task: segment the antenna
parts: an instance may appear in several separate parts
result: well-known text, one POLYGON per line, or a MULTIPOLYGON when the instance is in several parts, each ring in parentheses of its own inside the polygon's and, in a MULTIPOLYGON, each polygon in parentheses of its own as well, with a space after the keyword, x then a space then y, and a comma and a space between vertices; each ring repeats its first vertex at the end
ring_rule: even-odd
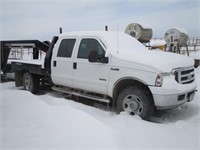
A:
POLYGON ((117 24, 117 55, 118 53, 118 22, 117 24))
POLYGON ((105 28, 105 31, 108 31, 108 26, 106 24, 105 28))
POLYGON ((59 28, 60 34, 62 33, 62 27, 59 28))

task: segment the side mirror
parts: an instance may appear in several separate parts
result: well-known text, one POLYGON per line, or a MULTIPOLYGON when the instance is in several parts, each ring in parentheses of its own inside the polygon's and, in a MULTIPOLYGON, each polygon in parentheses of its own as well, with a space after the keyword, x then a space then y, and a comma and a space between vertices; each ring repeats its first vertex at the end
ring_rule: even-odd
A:
POLYGON ((98 62, 98 56, 97 52, 93 50, 93 51, 90 52, 88 58, 89 62, 98 62))
POLYGON ((100 56, 96 53, 98 52, 94 50, 90 52, 88 58, 89 62, 95 62, 104 63, 108 63, 108 58, 104 56, 100 56))

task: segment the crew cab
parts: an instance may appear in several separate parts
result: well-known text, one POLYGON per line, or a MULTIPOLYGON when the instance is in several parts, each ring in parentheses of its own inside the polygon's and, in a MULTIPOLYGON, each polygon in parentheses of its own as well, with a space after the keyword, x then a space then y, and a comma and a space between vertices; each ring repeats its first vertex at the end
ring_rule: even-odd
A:
POLYGON ((86 31, 84 32, 71 32, 63 33, 57 37, 54 37, 47 52, 44 62, 32 61, 18 61, 12 62, 12 66, 15 73, 15 80, 16 86, 24 86, 26 90, 36 93, 41 82, 49 82, 53 90, 54 90, 84 97, 109 104, 113 107, 116 112, 120 112, 125 111, 132 115, 139 115, 142 119, 147 119, 151 116, 155 109, 166 109, 175 108, 185 103, 193 100, 195 94, 196 88, 194 65, 194 60, 188 57, 172 53, 155 51, 148 50, 145 46, 131 36, 121 32, 101 31, 86 31))

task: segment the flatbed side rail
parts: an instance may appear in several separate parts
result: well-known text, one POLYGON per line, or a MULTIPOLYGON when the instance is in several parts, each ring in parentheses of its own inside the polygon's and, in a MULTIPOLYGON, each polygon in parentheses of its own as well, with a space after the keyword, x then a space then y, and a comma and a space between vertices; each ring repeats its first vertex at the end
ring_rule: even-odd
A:
POLYGON ((32 64, 27 64, 19 62, 12 62, 12 68, 16 73, 16 71, 19 72, 28 71, 30 73, 44 76, 49 74, 48 70, 47 70, 40 65, 32 64))

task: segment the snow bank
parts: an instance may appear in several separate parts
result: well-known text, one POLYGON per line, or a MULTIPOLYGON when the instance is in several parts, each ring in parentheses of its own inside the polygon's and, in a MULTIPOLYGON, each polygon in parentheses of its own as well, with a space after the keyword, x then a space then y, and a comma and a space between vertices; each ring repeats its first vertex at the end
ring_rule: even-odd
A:
POLYGON ((200 117, 199 113, 200 107, 199 98, 200 100, 200 67, 196 69, 198 87, 198 91, 193 101, 173 110, 159 111, 151 118, 152 122, 143 121, 138 116, 131 116, 125 113, 117 115, 109 111, 105 111, 98 108, 92 107, 70 100, 64 99, 62 94, 58 92, 49 92, 46 94, 34 95, 27 91, 15 87, 13 82, 5 83, 0 83, 0 99, 2 118, 0 134, 2 138, 2 142, 0 148, 12 150, 20 149, 21 150, 37 150, 39 149, 44 150, 57 149, 55 150, 66 149, 113 149, 122 150, 126 149, 147 150, 167 150, 171 149, 178 150, 196 150, 200 148, 200 128, 199 123, 200 117))
POLYGON ((76 147, 74 148, 89 147, 96 147, 96 145, 102 146, 107 143, 107 144, 114 145, 112 138, 107 128, 104 124, 93 117, 84 112, 73 107, 73 102, 60 98, 56 98, 48 95, 42 96, 36 96, 26 91, 20 90, 14 90, 12 82, 8 84, 2 84, 10 88, 8 89, 4 89, 3 95, 3 146, 6 148, 43 148, 41 147, 47 148, 56 147, 60 148, 65 147, 69 148, 76 147), (102 140, 106 135, 107 141, 102 140))

